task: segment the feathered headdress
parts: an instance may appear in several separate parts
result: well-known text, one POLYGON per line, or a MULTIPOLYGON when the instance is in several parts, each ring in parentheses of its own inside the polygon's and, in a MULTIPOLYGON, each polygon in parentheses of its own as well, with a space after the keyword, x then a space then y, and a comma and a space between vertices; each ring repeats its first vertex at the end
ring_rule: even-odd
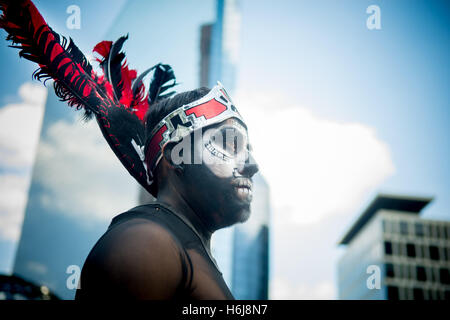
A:
POLYGON ((70 38, 69 40, 55 32, 49 27, 31 0, 0 0, 0 10, 4 13, 0 17, 0 27, 7 31, 8 35, 6 39, 12 41, 12 47, 20 49, 19 55, 38 64, 39 68, 33 74, 34 79, 43 80, 53 79, 55 92, 58 97, 77 109, 83 109, 85 120, 95 117, 104 137, 118 158, 129 172, 145 189, 154 194, 144 161, 145 131, 144 116, 151 105, 161 99, 171 96, 174 92, 166 92, 176 84, 174 72, 169 65, 158 64, 138 75, 136 71, 128 68, 124 54, 121 49, 128 36, 123 36, 115 42, 103 41, 96 45, 94 49, 102 58, 98 59, 104 75, 97 75, 87 59, 70 38), (154 72, 147 95, 142 79, 152 71, 154 72))

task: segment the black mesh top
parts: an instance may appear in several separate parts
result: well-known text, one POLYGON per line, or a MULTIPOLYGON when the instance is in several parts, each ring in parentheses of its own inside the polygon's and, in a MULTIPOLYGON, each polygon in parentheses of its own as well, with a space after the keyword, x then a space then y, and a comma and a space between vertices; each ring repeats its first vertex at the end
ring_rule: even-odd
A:
POLYGON ((153 203, 136 207, 115 217, 105 233, 97 242, 87 257, 81 273, 80 286, 76 293, 75 300, 98 299, 175 299, 179 300, 194 299, 234 299, 217 267, 214 259, 206 248, 194 227, 185 218, 161 203, 153 203))

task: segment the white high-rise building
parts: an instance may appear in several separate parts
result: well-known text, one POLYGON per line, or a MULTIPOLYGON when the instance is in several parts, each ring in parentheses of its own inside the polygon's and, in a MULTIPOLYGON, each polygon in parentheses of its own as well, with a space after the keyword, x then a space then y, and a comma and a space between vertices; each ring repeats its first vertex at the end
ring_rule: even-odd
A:
POLYGON ((378 195, 350 228, 339 243, 348 247, 338 263, 338 286, 340 299, 418 299, 441 299, 450 300, 450 221, 441 221, 424 219, 419 216, 420 211, 433 199, 387 195, 378 195))

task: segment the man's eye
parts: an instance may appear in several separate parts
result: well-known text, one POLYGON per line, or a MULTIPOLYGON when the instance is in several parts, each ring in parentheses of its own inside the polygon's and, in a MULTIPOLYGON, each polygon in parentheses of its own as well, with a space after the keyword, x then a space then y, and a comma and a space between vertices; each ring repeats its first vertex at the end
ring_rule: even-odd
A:
POLYGON ((211 140, 215 146, 224 151, 230 155, 235 156, 244 149, 244 144, 245 138, 240 132, 233 128, 222 128, 218 133, 218 134, 213 136, 211 140))
POLYGON ((238 140, 236 136, 235 135, 232 139, 228 139, 224 147, 225 149, 226 150, 231 153, 234 154, 237 152, 238 148, 238 140))

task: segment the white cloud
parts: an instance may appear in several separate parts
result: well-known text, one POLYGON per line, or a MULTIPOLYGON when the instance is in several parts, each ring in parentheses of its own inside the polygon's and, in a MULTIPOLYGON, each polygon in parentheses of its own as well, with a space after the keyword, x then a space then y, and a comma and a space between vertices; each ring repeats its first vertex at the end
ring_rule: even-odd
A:
POLYGON ((335 299, 335 289, 332 283, 323 281, 315 285, 305 285, 297 284, 291 281, 288 281, 282 277, 275 277, 270 283, 270 299, 273 300, 328 300, 335 299))
POLYGON ((42 120, 47 91, 42 85, 30 83, 24 83, 19 89, 19 96, 22 101, 18 103, 6 105, 0 109, 0 167, 5 168, 11 167, 18 168, 31 166, 34 158, 42 120))
POLYGON ((0 179, 0 237, 7 240, 18 240, 20 233, 20 227, 22 223, 27 198, 27 194, 30 181, 29 176, 9 174, 1 174, 0 179))
POLYGON ((30 182, 31 169, 34 159, 39 136, 47 93, 47 89, 41 85, 30 83, 24 83, 18 90, 21 101, 17 103, 9 104, 0 108, 0 173, 0 217, 0 239, 16 241, 20 234, 20 229, 23 219, 24 211, 27 199, 27 195, 30 182))
POLYGON ((338 239, 344 231, 345 223, 350 221, 364 202, 395 170, 389 148, 378 136, 374 129, 363 124, 339 122, 319 117, 296 101, 288 99, 280 94, 252 93, 243 91, 235 97, 239 109, 249 128, 250 141, 253 146, 255 158, 270 187, 272 212, 271 221, 271 299, 336 299, 334 288, 338 239))
POLYGON ((350 211, 359 205, 364 196, 378 186, 384 179, 393 174, 394 168, 388 146, 377 137, 374 129, 359 123, 341 123, 316 117, 309 109, 288 102, 280 96, 272 97, 266 94, 240 94, 238 98, 240 111, 247 122, 256 160, 259 164, 261 172, 267 179, 271 189, 272 203, 277 216, 297 224, 306 224, 317 223, 330 216, 350 211))
POLYGON ((134 180, 125 169, 110 149, 103 137, 95 121, 84 123, 77 121, 68 122, 60 120, 48 127, 42 140, 38 152, 38 156, 35 167, 36 179, 44 189, 41 199, 41 204, 45 207, 78 218, 89 226, 89 221, 96 220, 108 221, 114 216, 121 212, 129 209, 136 204, 138 188, 134 180))

